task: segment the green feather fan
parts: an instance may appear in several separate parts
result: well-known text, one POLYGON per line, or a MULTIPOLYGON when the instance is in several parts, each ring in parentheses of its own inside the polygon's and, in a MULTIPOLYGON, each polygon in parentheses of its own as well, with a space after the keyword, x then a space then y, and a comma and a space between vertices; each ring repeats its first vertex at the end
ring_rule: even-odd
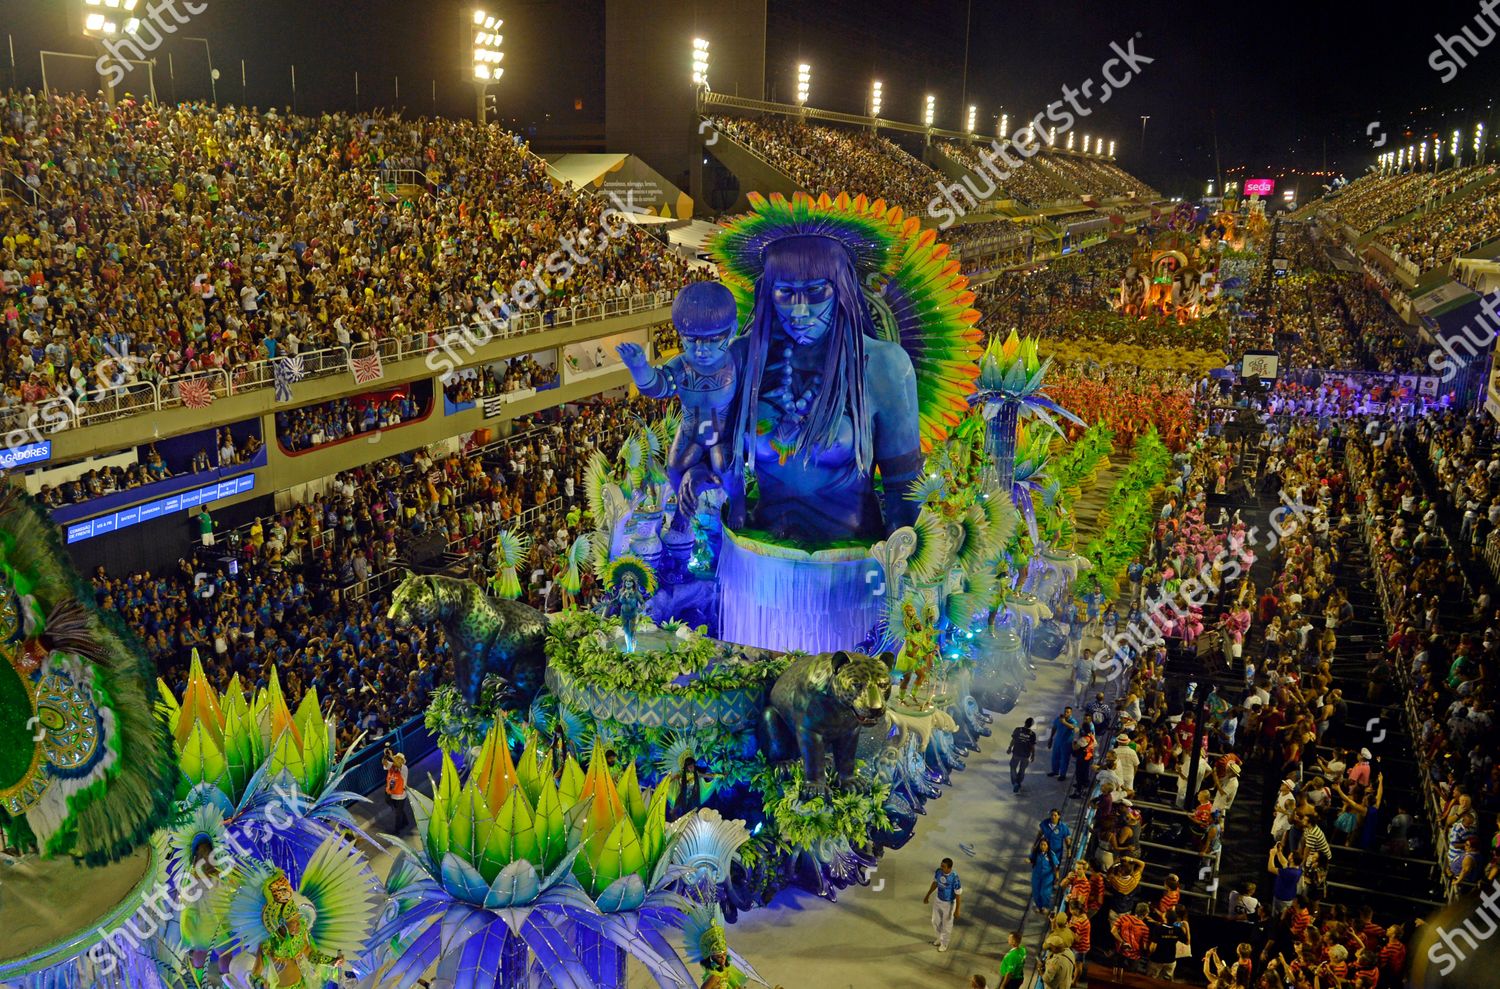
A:
POLYGON ((0 667, 0 815, 0 822, 15 845, 46 855, 71 855, 95 865, 123 857, 140 845, 169 817, 175 786, 175 765, 165 724, 155 716, 154 672, 136 636, 115 615, 104 613, 72 567, 53 523, 30 497, 10 486, 0 490, 0 531, 4 536, 5 608, 15 632, 4 645, 6 660, 0 667), (30 585, 30 596, 46 621, 28 631, 20 627, 19 616, 32 602, 16 600, 21 577, 30 585))

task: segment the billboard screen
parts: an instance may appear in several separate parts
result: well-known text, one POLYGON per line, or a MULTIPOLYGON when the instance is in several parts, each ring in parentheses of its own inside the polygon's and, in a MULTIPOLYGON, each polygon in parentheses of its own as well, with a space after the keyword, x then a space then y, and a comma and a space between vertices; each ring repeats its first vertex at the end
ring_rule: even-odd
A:
POLYGON ((1245 196, 1256 195, 1267 197, 1273 195, 1275 188, 1275 181, 1271 179, 1246 179, 1243 185, 1243 192, 1245 196))

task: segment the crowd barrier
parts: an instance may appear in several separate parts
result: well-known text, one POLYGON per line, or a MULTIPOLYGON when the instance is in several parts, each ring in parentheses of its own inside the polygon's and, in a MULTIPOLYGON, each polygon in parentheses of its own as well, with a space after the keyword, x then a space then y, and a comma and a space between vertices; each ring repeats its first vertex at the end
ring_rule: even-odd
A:
MULTIPOLYGON (((0 413, 0 431, 30 430, 56 432, 184 406, 182 387, 185 383, 207 382, 208 393, 216 400, 274 386, 277 359, 262 359, 230 369, 218 368, 169 376, 158 381, 141 381, 104 389, 80 403, 60 396, 38 403, 29 403, 0 413)), ((465 356, 470 350, 474 323, 457 323, 436 331, 422 331, 353 344, 301 351, 302 381, 347 372, 353 359, 378 353, 384 362, 407 360, 447 349, 465 356)), ((490 339, 504 339, 663 308, 675 298, 676 290, 663 290, 599 302, 578 303, 545 312, 531 311, 489 325, 490 339)))
MULTIPOLYGON (((1391 616, 1399 614, 1404 595, 1401 588, 1395 587, 1390 572, 1379 564, 1383 552, 1371 511, 1367 510, 1361 514, 1360 524, 1382 612, 1382 620, 1388 636, 1397 632, 1397 623, 1391 616)), ((1446 858, 1446 832, 1442 825, 1439 799, 1421 752, 1417 750, 1414 754, 1421 769, 1422 795, 1425 811, 1433 826, 1433 843, 1437 853, 1437 863, 1449 900, 1455 895, 1455 889, 1444 863, 1446 858)), ((1421 738, 1421 727, 1424 721, 1415 705, 1416 691, 1409 664, 1396 661, 1395 667, 1402 698, 1402 709, 1408 735, 1412 739, 1421 738)), ((1346 446, 1346 462, 1351 490, 1368 490, 1369 479, 1365 452, 1353 442, 1346 446)))

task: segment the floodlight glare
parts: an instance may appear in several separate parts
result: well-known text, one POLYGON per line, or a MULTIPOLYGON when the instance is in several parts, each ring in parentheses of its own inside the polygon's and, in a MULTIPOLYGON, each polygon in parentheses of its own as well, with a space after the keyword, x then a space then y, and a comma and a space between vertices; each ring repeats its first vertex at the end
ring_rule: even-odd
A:
POLYGON ((882 105, 882 84, 878 79, 872 82, 871 105, 871 116, 875 117, 879 117, 882 105))
POLYGON ((708 86, 709 51, 710 43, 706 39, 694 38, 692 44, 692 65, 693 73, 692 78, 695 85, 708 86))
POLYGON ((1070 151, 1075 150, 1075 133, 1069 131, 1067 140, 1066 149, 1070 151))
POLYGON ((1009 130, 1008 114, 1002 112, 1000 120, 1000 131, 999 135, 1002 139, 1008 136, 1009 130))
POLYGON ((927 127, 932 127, 935 119, 935 96, 929 94, 925 99, 924 122, 927 127))
POLYGON ((1116 142, 1112 139, 1109 143, 1109 151, 1108 153, 1110 157, 1114 157, 1115 153, 1116 142))
POLYGON ((85 24, 87 30, 92 31, 98 31, 102 30, 105 22, 104 14, 95 13, 87 16, 85 24))

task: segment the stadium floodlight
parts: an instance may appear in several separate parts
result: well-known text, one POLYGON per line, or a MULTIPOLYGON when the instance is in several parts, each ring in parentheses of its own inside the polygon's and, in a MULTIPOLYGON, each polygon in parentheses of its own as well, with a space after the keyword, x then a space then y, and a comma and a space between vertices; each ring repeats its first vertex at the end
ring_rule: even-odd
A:
POLYGON ((1003 139, 1009 136, 1009 122, 1007 113, 1002 113, 1000 117, 999 132, 999 137, 1003 139))
POLYGON ((1076 133, 1069 131, 1067 138, 1066 149, 1072 152, 1075 148, 1075 143, 1076 133))
POLYGON ((705 89, 709 88, 708 76, 710 59, 710 44, 708 40, 700 38, 694 38, 692 44, 692 80, 694 84, 705 89))
POLYGON ((1109 143, 1108 157, 1114 158, 1115 154, 1116 142, 1112 139, 1109 143))
POLYGON ((1084 135, 1082 139, 1082 152, 1087 154, 1090 146, 1091 140, 1089 135, 1084 135))
POLYGON ((1419 144, 1419 163, 1425 167, 1427 155, 1428 142, 1425 140, 1419 144))
MULTIPOLYGON (((499 47, 503 42, 503 36, 497 30, 504 22, 481 9, 473 11, 473 23, 477 29, 474 34, 472 54, 473 78, 476 84, 483 86, 498 80, 504 71, 499 64, 503 59, 503 52, 499 47)), ((484 99, 481 93, 480 102, 482 108, 484 99)))
POLYGON ((1214 180, 1210 180, 1207 182, 1206 195, 1210 197, 1214 195, 1215 184, 1214 180))
POLYGON ((1450 156, 1457 158, 1460 152, 1461 132, 1459 129, 1454 129, 1451 136, 1450 156))
POLYGON ((883 102, 883 87, 882 82, 875 79, 872 83, 870 102, 870 113, 871 117, 879 118, 883 102))
POLYGON ((966 130, 971 136, 975 132, 977 120, 977 105, 969 105, 967 111, 966 126, 966 130))
POLYGON ((1484 136, 1484 127, 1483 123, 1476 124, 1473 145, 1475 156, 1475 160, 1477 164, 1483 164, 1484 136))
POLYGON ((1054 126, 1048 131, 1047 142, 1049 146, 1054 147, 1056 146, 1057 138, 1056 127, 1054 126))
POLYGON ((935 115, 935 96, 930 94, 925 97, 924 122, 925 126, 930 128, 934 125, 935 115))
POLYGON ((806 105, 810 92, 810 65, 806 63, 798 64, 797 101, 799 105, 806 105))
MULTIPOLYGON (((84 0, 85 8, 83 23, 83 34, 96 39, 114 37, 122 31, 122 23, 114 12, 121 8, 122 0, 84 0)), ((124 26, 125 32, 132 32, 139 27, 139 19, 131 18, 124 26)), ((132 1, 124 9, 128 11, 133 10, 136 3, 132 1)))
POLYGON ((472 54, 472 80, 476 93, 476 118, 481 125, 487 123, 489 107, 488 87, 502 78, 504 70, 500 64, 503 60, 504 54, 500 47, 505 39, 499 31, 504 21, 482 9, 474 9, 472 16, 473 33, 472 54))

